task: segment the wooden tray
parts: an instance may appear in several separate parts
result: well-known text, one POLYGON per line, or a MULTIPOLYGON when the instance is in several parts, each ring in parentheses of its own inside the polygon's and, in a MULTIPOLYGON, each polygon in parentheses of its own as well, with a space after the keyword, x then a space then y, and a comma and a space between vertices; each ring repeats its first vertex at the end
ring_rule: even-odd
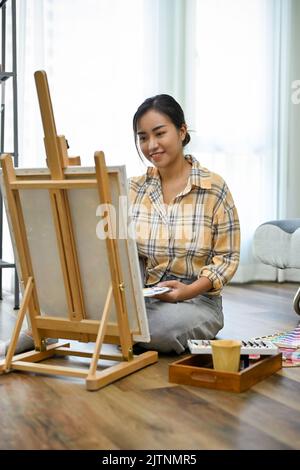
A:
POLYGON ((212 360, 212 355, 192 354, 169 365, 169 382, 213 389, 237 392, 244 392, 255 384, 278 371, 282 366, 282 353, 270 356, 264 356, 258 359, 249 361, 247 356, 245 357, 241 356, 241 370, 238 372, 233 372, 217 371, 213 369, 212 360))

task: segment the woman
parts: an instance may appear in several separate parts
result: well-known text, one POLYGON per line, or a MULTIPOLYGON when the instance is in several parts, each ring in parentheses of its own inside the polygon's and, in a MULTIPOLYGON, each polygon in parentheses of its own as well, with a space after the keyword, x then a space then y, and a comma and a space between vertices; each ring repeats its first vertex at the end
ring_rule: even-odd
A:
POLYGON ((175 99, 168 95, 163 94, 149 98, 142 103, 134 115, 133 127, 136 146, 140 156, 144 156, 153 166, 148 168, 144 176, 130 178, 129 193, 139 255, 144 263, 145 271, 144 276, 145 286, 156 285, 170 287, 172 291, 152 298, 145 298, 151 338, 150 343, 140 343, 144 348, 167 352, 175 351, 180 355, 186 348, 188 338, 212 339, 223 326, 222 298, 220 294, 223 287, 232 277, 238 267, 239 259, 240 232, 237 212, 229 189, 221 177, 200 166, 199 162, 191 155, 184 155, 184 147, 190 140, 183 111, 175 99))

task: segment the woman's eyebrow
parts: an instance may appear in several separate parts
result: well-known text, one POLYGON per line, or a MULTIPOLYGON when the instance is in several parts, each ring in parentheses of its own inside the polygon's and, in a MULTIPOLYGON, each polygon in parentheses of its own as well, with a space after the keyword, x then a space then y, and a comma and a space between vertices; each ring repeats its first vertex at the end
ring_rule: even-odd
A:
MULTIPOLYGON (((157 125, 159 126, 155 126, 152 130, 152 132, 156 131, 161 128, 166 127, 166 125, 157 125)), ((147 133, 144 131, 139 131, 138 130, 137 135, 144 135, 147 133)))
POLYGON ((155 131, 161 128, 166 127, 166 125, 159 125, 155 127, 151 130, 154 131, 155 131))

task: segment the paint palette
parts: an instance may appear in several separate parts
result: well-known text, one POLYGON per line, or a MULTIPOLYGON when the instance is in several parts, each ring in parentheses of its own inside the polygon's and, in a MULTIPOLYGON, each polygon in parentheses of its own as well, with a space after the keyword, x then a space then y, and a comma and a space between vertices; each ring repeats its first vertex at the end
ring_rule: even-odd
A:
POLYGON ((172 290, 170 287, 166 287, 152 286, 154 287, 145 288, 143 289, 143 293, 144 297, 151 297, 169 292, 172 290))

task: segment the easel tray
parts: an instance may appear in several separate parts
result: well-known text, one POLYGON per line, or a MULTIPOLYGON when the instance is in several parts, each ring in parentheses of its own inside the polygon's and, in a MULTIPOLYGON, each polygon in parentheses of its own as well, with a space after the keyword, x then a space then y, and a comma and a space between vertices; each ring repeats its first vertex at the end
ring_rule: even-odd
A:
POLYGON ((206 388, 219 390, 223 390, 235 392, 244 392, 257 383, 273 374, 282 368, 282 356, 280 352, 279 354, 270 356, 265 356, 255 360, 248 361, 248 356, 241 356, 241 370, 238 372, 230 372, 213 370, 212 359, 212 355, 189 355, 169 365, 169 382, 206 388))

